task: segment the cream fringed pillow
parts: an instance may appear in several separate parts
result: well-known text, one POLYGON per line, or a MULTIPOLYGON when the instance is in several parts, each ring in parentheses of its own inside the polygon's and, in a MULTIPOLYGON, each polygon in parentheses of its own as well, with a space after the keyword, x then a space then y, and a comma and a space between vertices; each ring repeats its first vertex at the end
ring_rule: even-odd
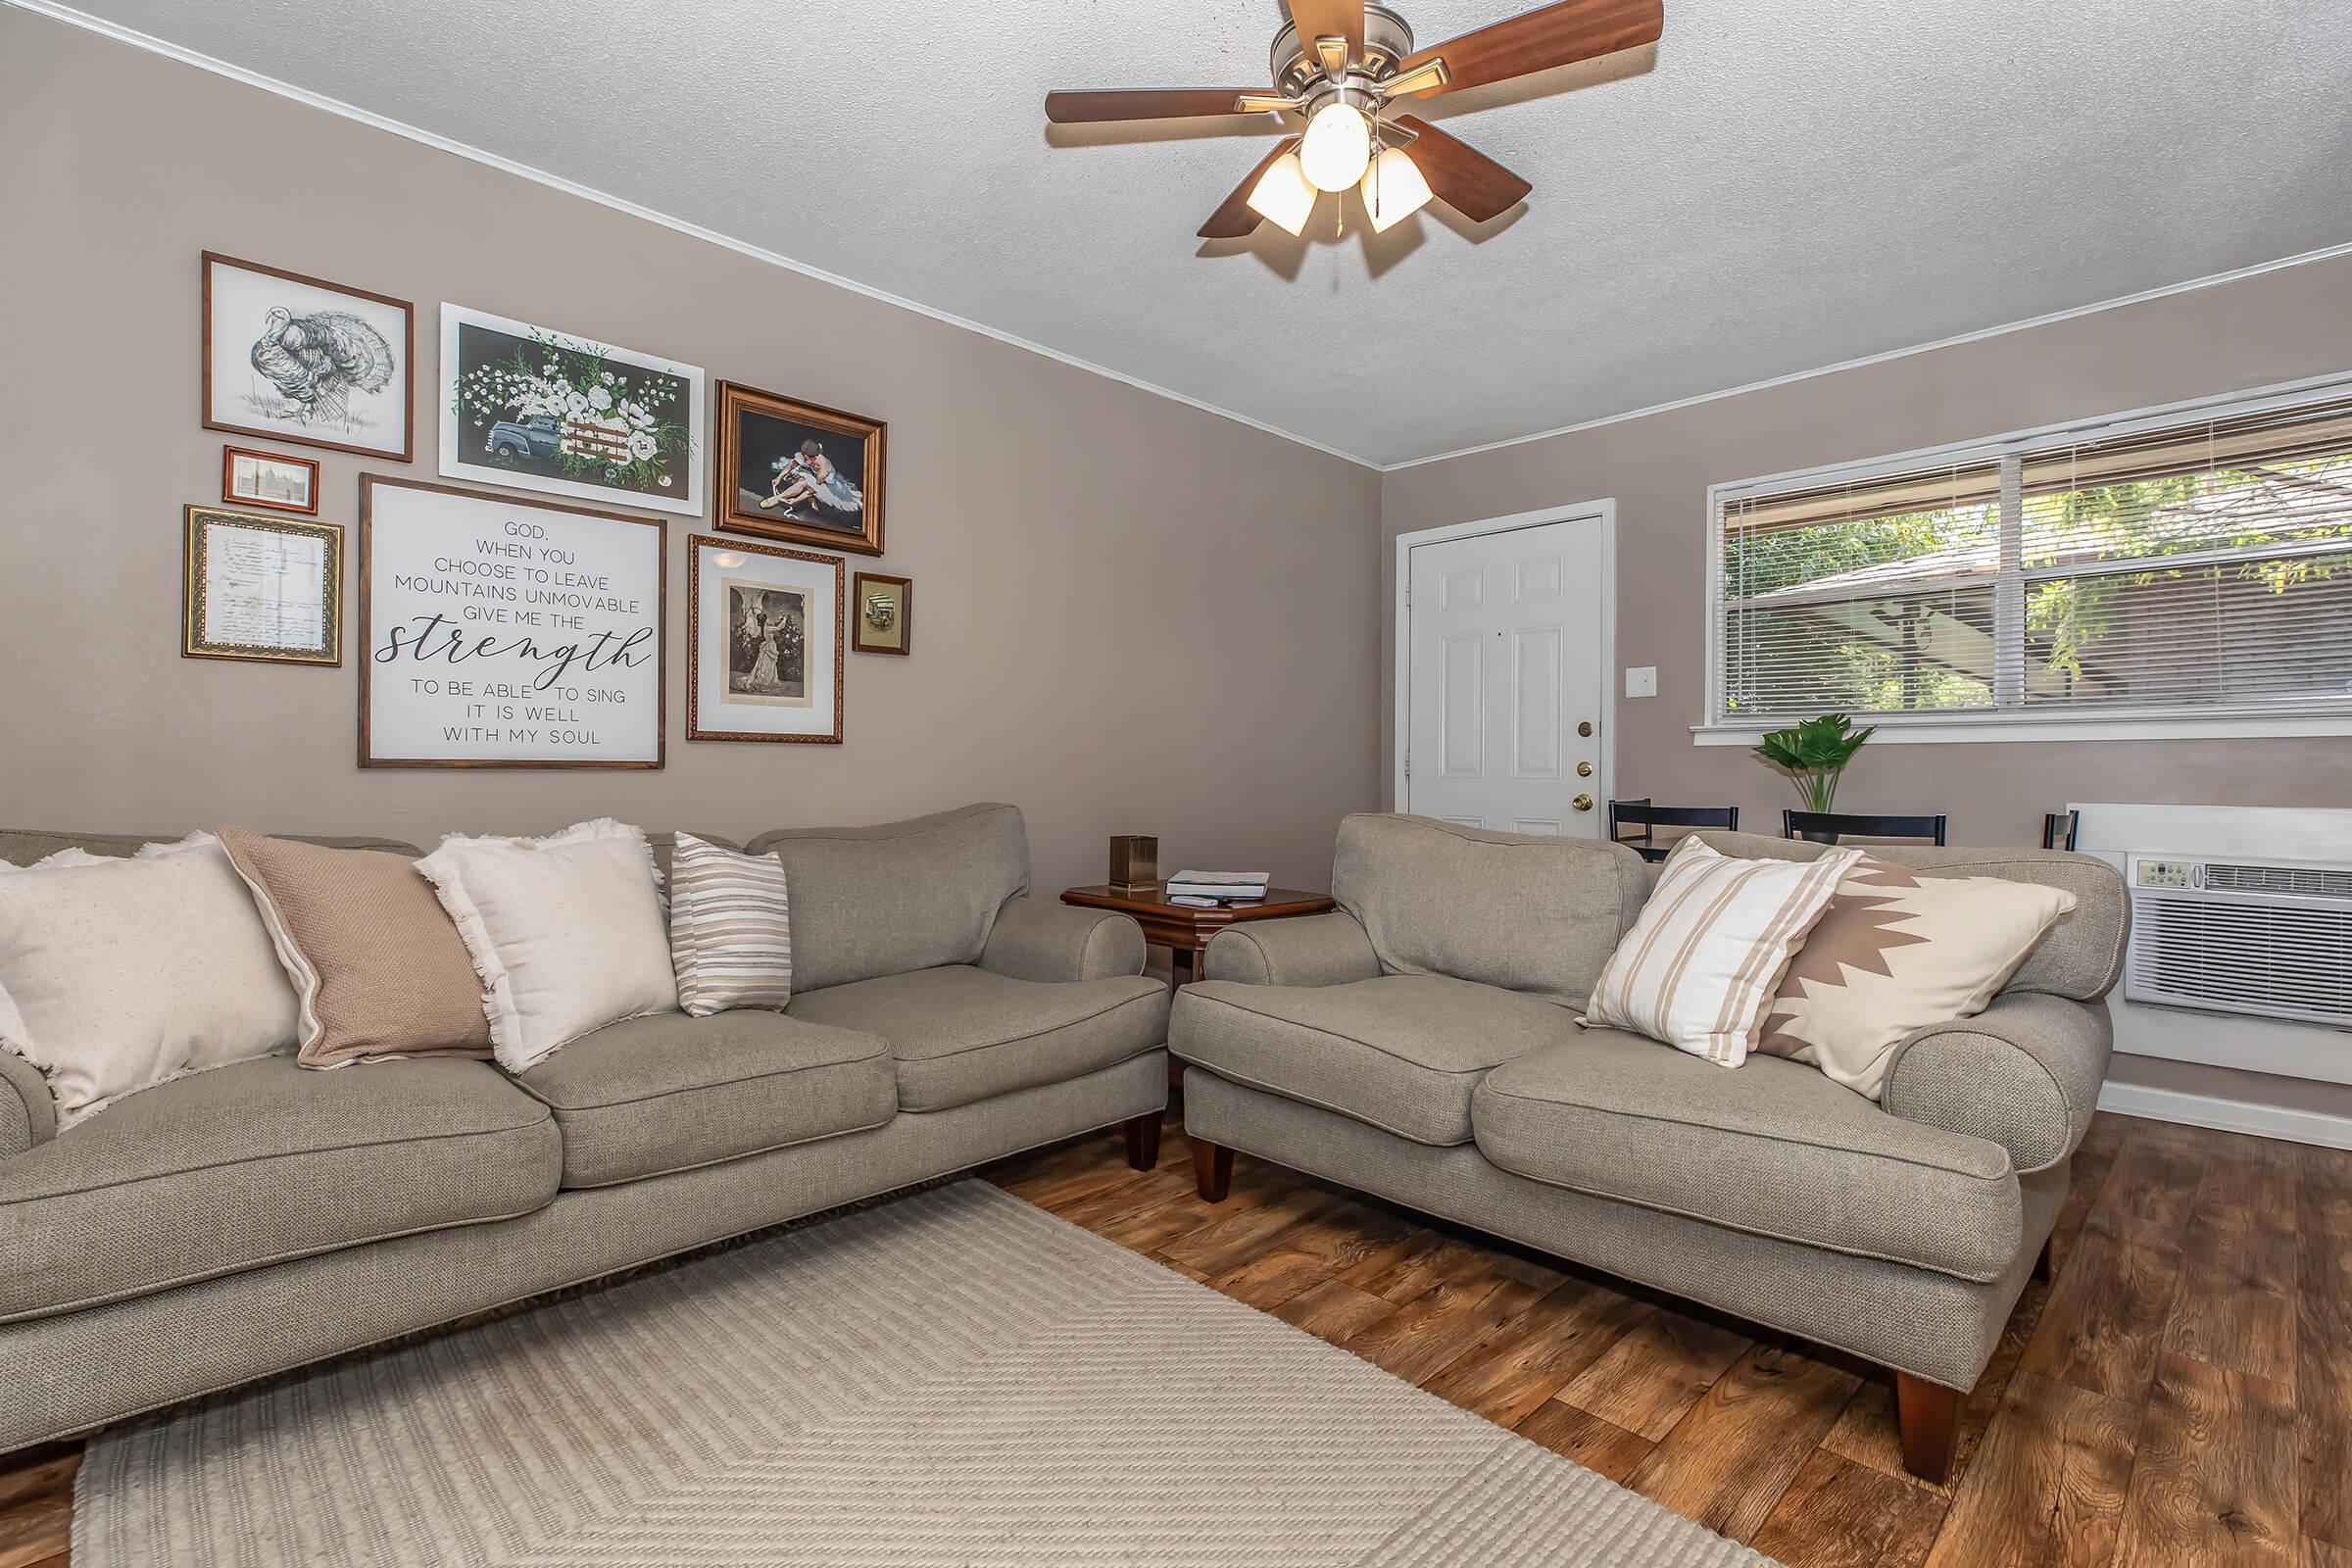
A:
POLYGON ((1832 904, 1788 967, 1754 1049, 1814 1065, 1837 1082, 1878 1100, 1894 1048, 1919 1029, 1982 1012, 2055 923, 2078 905, 2075 895, 2053 887, 1994 878, 1927 874, 1867 855, 1844 873, 1832 904))
POLYGON ((702 1017, 736 1008, 783 1009, 791 999, 792 959, 786 875, 778 856, 741 854, 679 831, 676 836, 668 886, 671 956, 681 1008, 691 1016, 702 1017))
POLYGON ((583 823, 544 838, 450 837, 417 864, 456 924, 484 989, 483 1004, 496 1061, 510 1071, 522 1072, 581 1035, 622 1019, 677 1009, 678 1000, 650 850, 642 831, 609 818, 583 823))
POLYGON ((217 838, 198 833, 173 845, 149 845, 133 858, 57 857, 0 878, 0 1045, 41 1069, 53 1096, 61 1131, 120 1097, 197 1071, 288 1050, 296 1043, 296 1001, 251 899, 217 838))
POLYGON ((1740 1067, 1754 1045, 1759 1026, 1790 958, 1828 907, 1841 878, 1860 856, 1859 851, 1837 851, 1810 861, 1728 858, 1697 838, 1686 838, 1669 857, 1636 924, 1611 956, 1593 988, 1583 1023, 1632 1030, 1727 1067, 1740 1067))

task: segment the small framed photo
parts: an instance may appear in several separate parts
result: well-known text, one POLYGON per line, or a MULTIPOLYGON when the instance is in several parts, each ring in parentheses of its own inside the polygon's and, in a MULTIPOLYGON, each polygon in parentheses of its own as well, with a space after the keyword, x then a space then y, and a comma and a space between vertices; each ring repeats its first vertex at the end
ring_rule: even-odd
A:
POLYGON ((414 308, 409 302, 206 251, 202 258, 202 427, 408 463, 414 455, 414 308))
POLYGON ((697 535, 690 539, 688 740, 840 744, 843 738, 844 562, 801 551, 697 535))
POLYGON ((854 652, 906 656, 910 651, 911 579, 906 577, 860 571, 854 575, 853 600, 854 618, 853 648, 854 652))
POLYGON ((259 507, 313 515, 318 514, 318 491, 320 466, 317 461, 227 446, 223 448, 222 500, 226 504, 259 507))
POLYGON ((883 421, 799 402, 729 382, 718 385, 716 525, 721 529, 780 539, 852 554, 882 555, 886 425, 883 421))
POLYGON ((185 513, 182 656, 338 666, 342 661, 341 590, 344 531, 339 525, 188 506, 185 513))

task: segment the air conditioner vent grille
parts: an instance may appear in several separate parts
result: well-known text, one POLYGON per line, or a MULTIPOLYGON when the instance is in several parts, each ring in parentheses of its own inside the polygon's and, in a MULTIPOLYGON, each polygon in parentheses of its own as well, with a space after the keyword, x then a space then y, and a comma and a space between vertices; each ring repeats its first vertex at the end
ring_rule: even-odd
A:
MULTIPOLYGON (((2312 1021, 2352 1029, 2352 907, 2330 908, 2143 889, 2133 892, 2133 925, 2127 969, 2127 995, 2131 1000, 2312 1021)), ((2207 865, 2207 887, 2212 890, 2215 866, 2207 865)))
POLYGON ((2205 888, 2214 891, 2282 894, 2290 896, 2352 899, 2352 870, 2337 867, 2245 864, 2207 861, 2204 874, 2205 888))

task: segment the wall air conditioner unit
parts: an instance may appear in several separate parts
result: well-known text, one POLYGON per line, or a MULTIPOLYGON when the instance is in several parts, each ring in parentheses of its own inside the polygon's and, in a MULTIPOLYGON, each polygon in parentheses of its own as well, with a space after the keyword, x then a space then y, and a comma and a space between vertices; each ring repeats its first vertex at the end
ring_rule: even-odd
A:
POLYGON ((2248 857, 2224 858, 2132 853, 2125 858, 2133 916, 2126 962, 2125 998, 2133 1003, 2352 1029, 2352 863, 2306 862, 2248 857))

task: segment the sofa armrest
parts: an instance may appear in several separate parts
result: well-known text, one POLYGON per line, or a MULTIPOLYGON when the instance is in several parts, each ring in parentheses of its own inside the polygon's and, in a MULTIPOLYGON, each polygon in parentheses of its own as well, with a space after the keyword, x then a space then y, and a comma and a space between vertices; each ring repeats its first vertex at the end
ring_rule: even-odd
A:
POLYGON ((44 1076, 31 1062, 0 1047, 0 1157, 24 1152, 55 1135, 55 1104, 44 1076))
POLYGON ((1897 1046, 1884 1084, 1881 1106, 1903 1119, 1984 1138, 2007 1148, 2020 1174, 2049 1168, 2070 1156, 2087 1130, 2112 1050, 2112 1027, 2105 1002, 2087 1004, 2040 993, 2008 993, 1975 1017, 1922 1029, 1897 1046))
POLYGON ((1354 917, 1343 910, 1314 915, 1228 926, 1211 939, 1204 952, 1204 978, 1266 985, 1322 987, 1375 978, 1383 971, 1366 930, 1354 917))
POLYGON ((1146 960, 1146 946, 1140 925, 1130 916, 1112 911, 1064 906, 1024 896, 1011 899, 1001 906, 978 962, 981 968, 1008 977, 1035 981, 1069 982, 1142 974, 1146 960))

